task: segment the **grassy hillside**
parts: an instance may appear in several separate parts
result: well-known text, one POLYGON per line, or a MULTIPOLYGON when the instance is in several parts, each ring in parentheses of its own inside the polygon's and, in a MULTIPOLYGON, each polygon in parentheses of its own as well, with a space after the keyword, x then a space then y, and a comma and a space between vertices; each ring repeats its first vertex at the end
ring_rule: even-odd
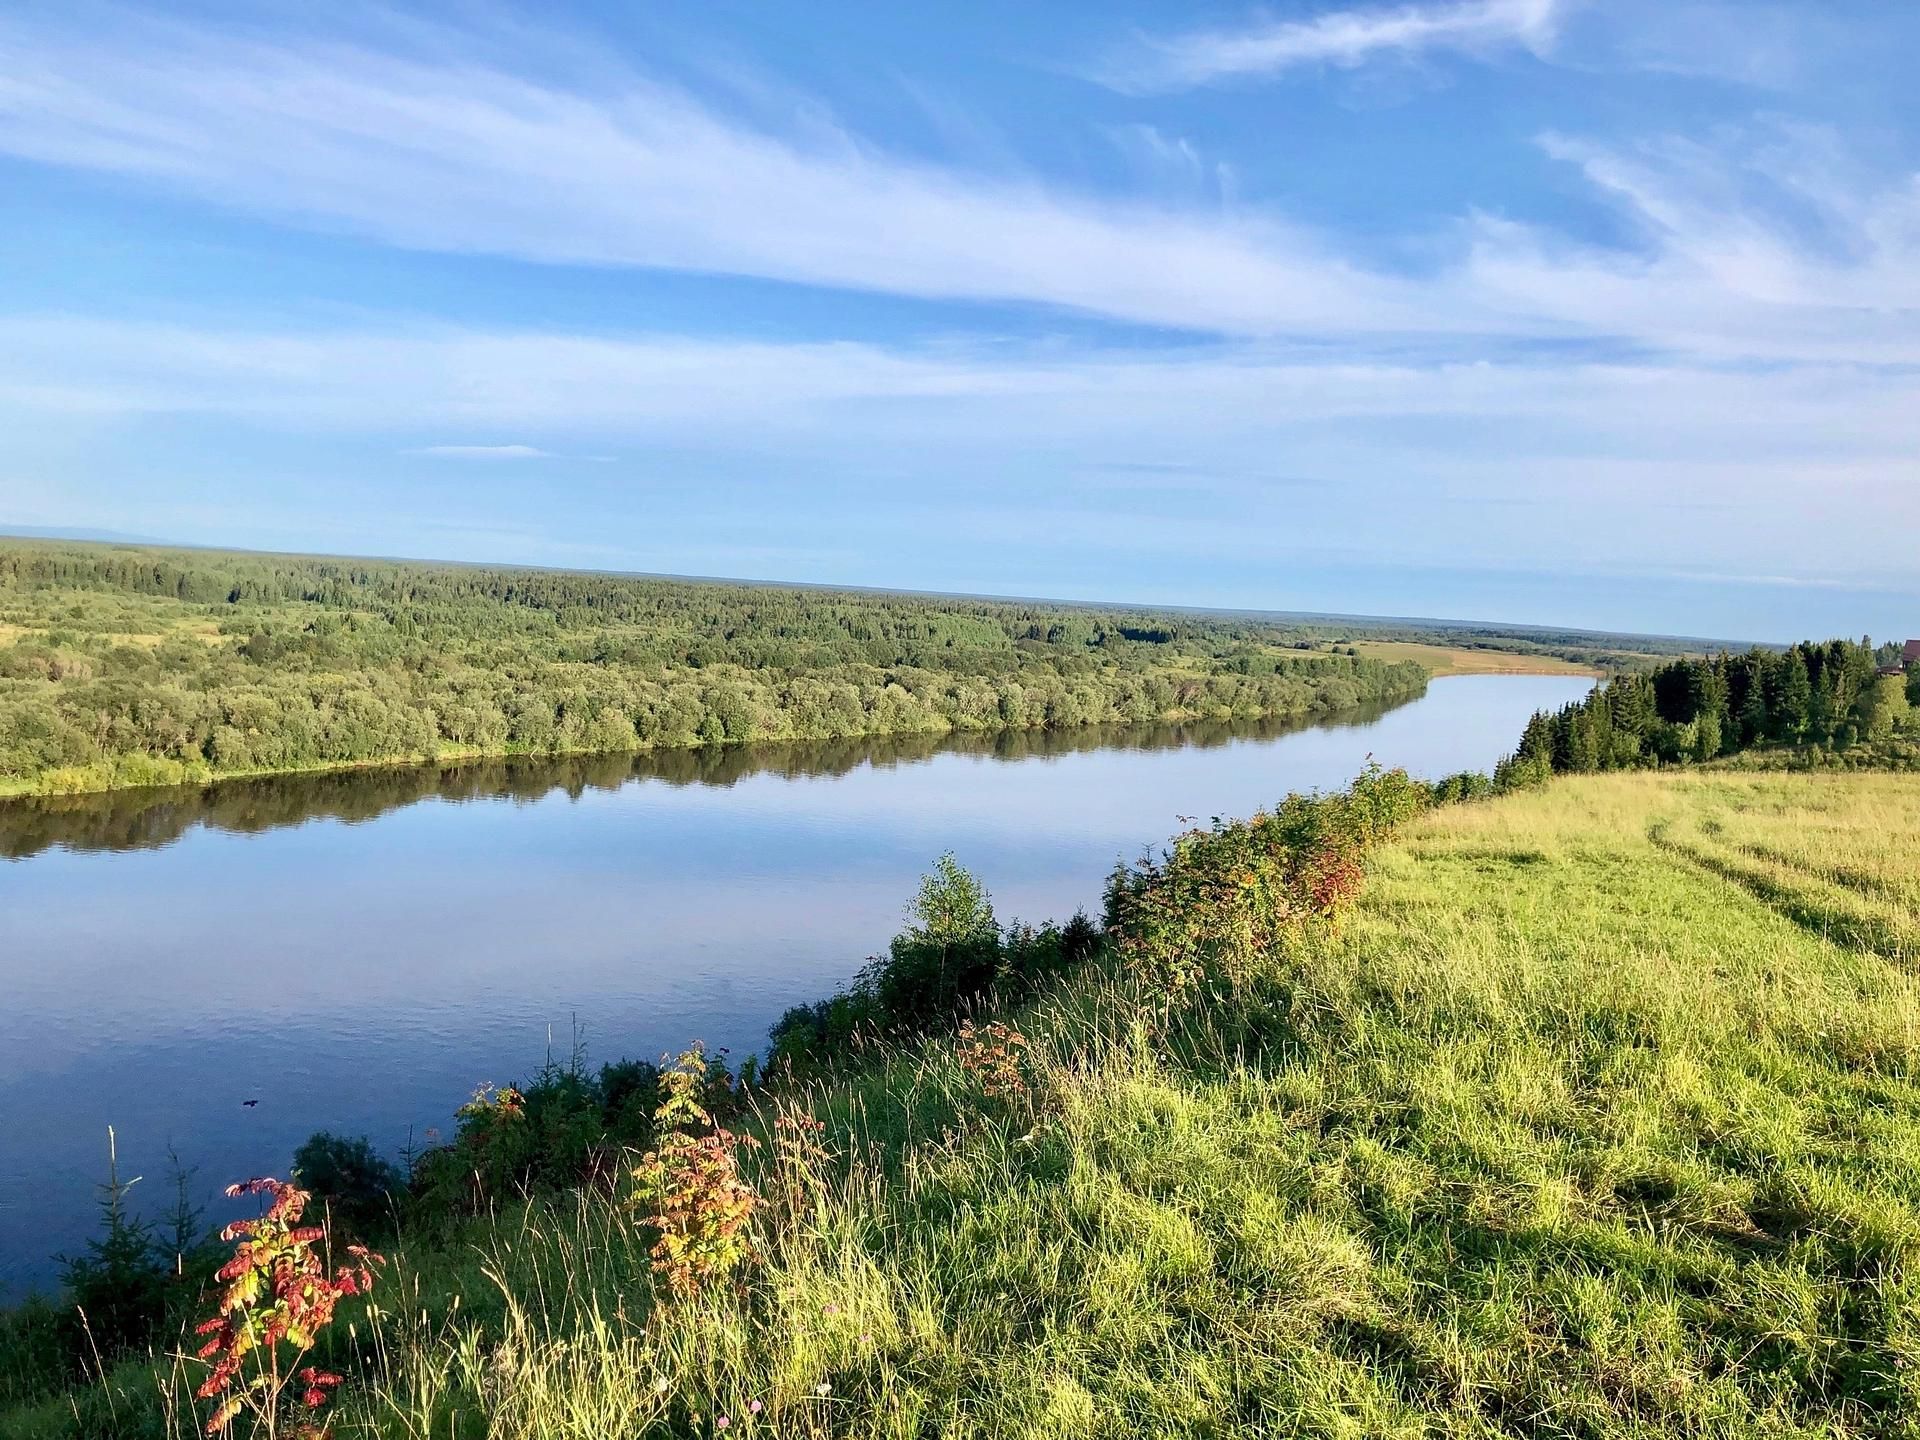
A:
MULTIPOLYGON (((1252 832, 1232 831, 1183 882, 1209 909, 1189 948, 1198 983, 1180 991, 1118 950, 1005 1017, 1019 1027, 1011 1087, 964 1041, 933 1039, 799 1098, 823 1122, 827 1155, 769 1216, 766 1260, 694 1302, 651 1303, 645 1239, 604 1194, 512 1207, 447 1244, 403 1246, 380 1314, 333 1354, 347 1372, 335 1434, 397 1436, 818 1435, 1888 1437, 1920 1435, 1920 777, 1700 772, 1592 776, 1421 816, 1370 857, 1365 891, 1337 925, 1270 933, 1250 918, 1259 883, 1228 855, 1252 832)), ((170 1431, 150 1377, 123 1371, 117 1385, 0 1418, 8 1434, 190 1433, 194 1415, 176 1403, 170 1431)), ((789 1179, 765 1151, 748 1166, 770 1196, 789 1179)))

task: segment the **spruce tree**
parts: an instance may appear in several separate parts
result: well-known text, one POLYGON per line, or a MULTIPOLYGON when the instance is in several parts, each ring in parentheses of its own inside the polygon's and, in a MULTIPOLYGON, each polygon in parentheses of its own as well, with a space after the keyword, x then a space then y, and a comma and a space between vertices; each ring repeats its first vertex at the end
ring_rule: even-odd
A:
POLYGON ((1773 739, 1794 743, 1800 742, 1807 734, 1812 716, 1813 687, 1805 657, 1797 645, 1785 655, 1779 665, 1778 696, 1769 703, 1773 739))
POLYGON ((74 1309, 74 1320, 83 1333, 83 1353, 95 1353, 105 1360, 147 1344, 164 1311, 167 1273, 151 1225, 132 1213, 128 1196, 139 1177, 122 1182, 118 1172, 116 1136, 108 1127, 109 1166, 107 1180, 99 1186, 100 1231, 79 1257, 60 1257, 62 1277, 74 1309))

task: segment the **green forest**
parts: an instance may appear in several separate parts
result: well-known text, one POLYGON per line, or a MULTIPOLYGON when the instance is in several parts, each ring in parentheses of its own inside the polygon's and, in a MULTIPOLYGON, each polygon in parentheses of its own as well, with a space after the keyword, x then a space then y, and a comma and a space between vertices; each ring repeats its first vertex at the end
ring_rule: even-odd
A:
POLYGON ((1420 694, 1427 678, 1418 664, 1374 661, 1277 623, 1250 618, 497 568, 14 542, 0 544, 0 793, 91 791, 242 775, 458 756, 616 752, 735 743, 1312 715, 1420 694))
POLYGON ((1583 773, 1708 761, 1759 750, 1786 759, 1901 765, 1917 760, 1909 734, 1920 695, 1920 666, 1901 668, 1900 647, 1863 641, 1802 642, 1780 651, 1754 649, 1744 654, 1676 660, 1651 671, 1619 675, 1581 701, 1532 718, 1514 755, 1501 766, 1502 780, 1521 781, 1554 773, 1583 773))

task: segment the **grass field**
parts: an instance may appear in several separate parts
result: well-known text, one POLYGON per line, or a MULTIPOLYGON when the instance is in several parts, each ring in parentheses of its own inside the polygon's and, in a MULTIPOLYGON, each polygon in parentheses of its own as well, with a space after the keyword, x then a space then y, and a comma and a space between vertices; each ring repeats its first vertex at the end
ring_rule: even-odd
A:
POLYGON ((1434 645, 1414 642, 1356 641, 1354 647, 1362 656, 1385 661, 1415 661, 1435 676, 1475 674, 1598 674, 1593 668, 1551 655, 1489 649, 1434 645))
MULTIPOLYGON (((1920 776, 1693 773, 1595 776, 1425 815, 1376 857, 1364 897, 1338 931, 1270 955, 1253 980, 1174 1007, 1106 970, 1016 1016, 1031 1042, 1028 1095, 990 1101, 944 1043, 898 1057, 851 1085, 808 1097, 838 1159, 739 1293, 650 1310, 645 1254, 605 1199, 519 1209, 454 1245, 404 1256, 388 1285, 386 1315, 358 1332, 336 1435, 558 1437, 629 1435, 1018 1436, 1913 1437, 1920 1422, 1920 776)), ((0 1417, 11 1435, 192 1434, 192 1414, 163 1408, 144 1373, 70 1403, 0 1417)))

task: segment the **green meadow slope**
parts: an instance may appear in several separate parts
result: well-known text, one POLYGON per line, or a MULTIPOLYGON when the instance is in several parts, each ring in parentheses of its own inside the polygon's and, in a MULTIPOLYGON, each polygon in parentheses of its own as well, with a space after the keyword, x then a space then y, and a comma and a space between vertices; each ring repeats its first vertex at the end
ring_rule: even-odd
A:
MULTIPOLYGON (((1370 857, 1366 889, 1335 930, 1317 925, 1178 997, 1139 979, 1113 954, 1009 1015, 1026 1037, 1023 1093, 990 1095, 951 1039, 926 1042, 806 1095, 833 1158, 734 1287, 670 1307, 651 1302, 645 1241, 607 1198, 590 1195, 514 1208, 443 1244, 402 1246, 379 1315, 332 1352, 348 1374, 335 1435, 600 1437, 634 1435, 983 1436, 1903 1437, 1920 1430, 1920 776, 1706 772, 1594 776, 1421 815, 1370 857)), ((190 1434, 186 1365, 164 1363, 11 1419, 17 1435, 107 1433, 190 1434)))

